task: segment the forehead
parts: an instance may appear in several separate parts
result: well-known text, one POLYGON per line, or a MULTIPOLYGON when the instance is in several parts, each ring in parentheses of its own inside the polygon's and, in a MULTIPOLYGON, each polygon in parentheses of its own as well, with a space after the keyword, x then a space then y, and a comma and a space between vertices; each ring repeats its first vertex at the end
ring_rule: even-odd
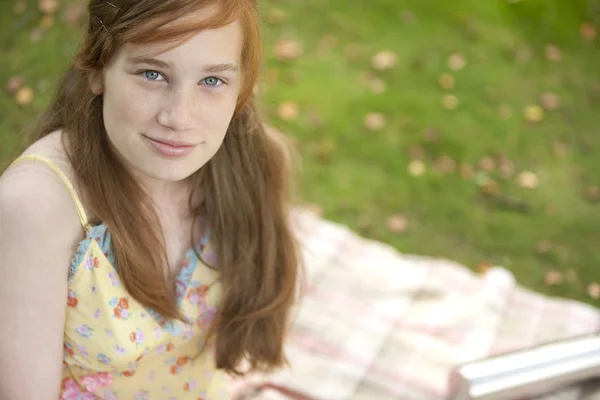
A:
MULTIPOLYGON (((155 58, 175 64, 184 63, 236 63, 240 61, 243 44, 243 29, 240 20, 235 20, 231 23, 215 29, 204 29, 183 40, 158 43, 126 43, 120 48, 116 58, 126 62, 132 59, 147 58, 155 58)), ((219 10, 214 7, 207 7, 182 18, 174 21, 163 28, 168 29, 171 24, 186 24, 191 21, 202 21, 213 16, 219 10)))

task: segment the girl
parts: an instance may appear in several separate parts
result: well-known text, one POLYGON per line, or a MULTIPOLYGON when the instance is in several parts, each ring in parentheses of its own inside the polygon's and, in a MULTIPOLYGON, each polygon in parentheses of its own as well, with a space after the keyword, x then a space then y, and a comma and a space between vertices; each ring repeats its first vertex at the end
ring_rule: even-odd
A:
POLYGON ((259 22, 253 0, 90 0, 87 33, 73 63, 58 85, 57 93, 21 155, 12 162, 0 179, 0 292, 2 329, 0 333, 0 398, 5 400, 84 399, 227 399, 226 374, 241 374, 243 365, 255 370, 268 370, 285 364, 282 346, 290 308, 295 301, 299 258, 288 220, 288 155, 281 139, 266 132, 256 110, 253 89, 261 61, 259 22))

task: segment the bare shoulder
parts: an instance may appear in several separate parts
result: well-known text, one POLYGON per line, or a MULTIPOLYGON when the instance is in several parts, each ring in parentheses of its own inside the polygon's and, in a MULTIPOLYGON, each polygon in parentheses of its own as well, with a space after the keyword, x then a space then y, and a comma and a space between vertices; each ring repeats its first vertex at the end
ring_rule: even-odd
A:
MULTIPOLYGON (((52 228, 58 235, 62 232, 67 235, 75 234, 80 237, 82 231, 77 212, 70 194, 61 178, 50 168, 40 161, 28 160, 22 160, 9 166, 0 178, 0 218, 3 222, 2 226, 9 226, 8 222, 14 220, 20 224, 35 223, 40 232, 52 228), (60 222, 60 229, 49 225, 54 222, 60 222)), ((60 132, 55 132, 45 137, 28 148, 22 155, 38 155, 48 159, 62 171, 69 180, 73 182, 73 172, 60 140, 60 132)))

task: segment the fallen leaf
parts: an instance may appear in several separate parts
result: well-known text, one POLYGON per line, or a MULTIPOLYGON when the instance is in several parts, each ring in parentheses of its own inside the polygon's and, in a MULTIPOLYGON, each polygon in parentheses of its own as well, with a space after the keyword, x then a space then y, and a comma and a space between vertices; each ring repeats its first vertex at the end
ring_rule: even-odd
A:
POLYGON ((387 219, 386 224, 389 230, 395 233, 402 233, 406 231, 408 227, 408 221, 406 217, 402 215, 397 214, 392 216, 387 219))
POLYGON ((548 92, 543 92, 540 96, 540 103, 544 109, 551 111, 557 110, 560 107, 561 103, 560 98, 556 93, 548 92))
POLYGON ((459 172, 461 177, 466 180, 471 180, 474 176, 474 171, 471 165, 470 165, 466 163, 461 163, 459 166, 459 172))
POLYGON ((371 112, 366 115, 364 119, 364 125, 368 130, 373 131, 377 131, 382 129, 386 125, 386 120, 385 116, 380 113, 375 112, 371 112))
POLYGON ((424 163, 420 160, 413 160, 409 163, 408 168, 409 174, 416 177, 420 176, 424 174, 426 168, 424 163))
POLYGON ((24 80, 22 76, 14 76, 10 78, 9 79, 6 84, 5 89, 9 94, 15 93, 18 89, 22 87, 24 83, 24 80))
POLYGON ((555 45, 551 44, 549 44, 544 47, 545 56, 549 61, 556 62, 561 60, 562 58, 562 53, 560 49, 555 45))
POLYGON ((552 250, 553 246, 552 242, 549 240, 545 239, 540 241, 536 244, 536 253, 539 254, 546 254, 552 250))
POLYGON ((450 110, 454 110, 459 107, 459 102, 458 98, 454 95, 450 94, 447 94, 442 97, 442 104, 445 109, 450 110))
POLYGON ((583 39, 587 41, 591 41, 595 39, 597 35, 597 31, 595 26, 592 23, 588 22, 584 22, 580 27, 580 34, 583 39))
POLYGON ((456 72, 461 70, 465 68, 467 62, 465 58, 461 53, 457 52, 455 52, 450 55, 447 60, 447 64, 450 69, 451 70, 456 72))
POLYGON ((277 114, 279 118, 286 121, 290 121, 296 119, 299 113, 298 111, 298 107, 296 103, 291 101, 286 102, 282 103, 278 106, 277 110, 277 114))
POLYGON ((514 173, 515 169, 513 162, 507 158, 503 157, 504 158, 501 158, 498 164, 498 172, 501 178, 506 179, 508 179, 512 177, 514 173))
POLYGON ((438 140, 440 136, 440 132, 436 129, 432 128, 430 128, 425 131, 425 136, 426 140, 430 142, 434 142, 438 140))
POLYGON ((439 79, 439 83, 442 89, 446 90, 450 90, 454 88, 455 84, 455 80, 454 80, 453 76, 447 73, 445 73, 441 75, 439 79))
POLYGON ((531 49, 525 46, 519 46, 515 51, 515 62, 519 64, 523 64, 528 62, 532 59, 533 55, 533 53, 531 49))
POLYGON ((274 51, 276 58, 282 61, 290 61, 298 58, 303 54, 303 50, 301 45, 298 41, 289 39, 281 39, 275 44, 274 51))
POLYGON ((32 43, 34 43, 38 42, 44 37, 45 31, 43 28, 37 27, 39 28, 34 28, 30 33, 29 38, 32 43))
POLYGON ((366 228, 372 224, 372 220, 370 216, 366 214, 363 214, 359 216, 357 220, 357 225, 362 228, 366 228))
POLYGON ((490 156, 484 156, 479 160, 478 164, 478 168, 481 170, 488 172, 495 170, 496 166, 496 162, 494 158, 490 156))
POLYGON ((350 59, 355 59, 359 57, 362 53, 362 51, 359 45, 358 44, 350 43, 351 44, 347 44, 344 48, 344 52, 346 56, 350 59))
POLYGON ((305 204, 305 209, 315 215, 319 217, 321 217, 324 215, 324 211, 322 207, 319 205, 315 203, 311 203, 306 205, 305 204))
POLYGON ((40 27, 44 29, 48 29, 52 27, 54 24, 54 16, 49 14, 50 15, 45 15, 42 19, 40 23, 40 27))
POLYGON ((566 280, 571 283, 575 283, 578 279, 578 277, 577 272, 573 269, 571 268, 567 270, 567 271, 565 274, 566 280))
POLYGON ((528 189, 532 189, 536 188, 539 184, 539 179, 537 175, 533 172, 531 171, 523 171, 517 176, 517 180, 518 184, 521 188, 528 189))
POLYGON ((334 48, 337 44, 338 40, 335 36, 331 35, 326 35, 320 39, 318 45, 317 44, 318 49, 321 54, 329 54, 334 48))
POLYGON ((485 193, 490 195, 494 195, 494 196, 499 194, 501 190, 500 185, 495 181, 491 179, 487 179, 481 186, 481 190, 485 193))
POLYGON ((553 150, 556 157, 561 158, 561 159, 566 157, 566 148, 564 143, 556 139, 553 143, 553 150))
POLYGON ((16 103, 20 106, 24 106, 28 105, 33 101, 34 97, 34 93, 32 88, 28 86, 24 86, 20 88, 16 91, 15 98, 16 103))
POLYGON ((38 7, 39 11, 45 14, 53 14, 58 10, 59 4, 58 0, 39 0, 38 3, 38 7))
POLYGON ((270 68, 266 70, 265 78, 266 82, 270 84, 274 84, 278 82, 280 77, 279 69, 274 68, 270 68))
POLYGON ((501 105, 498 107, 497 114, 500 120, 507 120, 512 116, 512 112, 511 108, 507 105, 501 105))
POLYGON ((456 163, 453 159, 446 155, 444 155, 435 161, 434 166, 435 170, 443 174, 447 174, 452 173, 456 170, 456 163))
POLYGON ((594 299, 596 299, 600 298, 600 285, 597 283, 589 283, 587 287, 587 292, 590 297, 594 299))
POLYGON ((542 108, 540 106, 536 105, 530 105, 525 107, 523 112, 525 120, 530 123, 538 123, 542 120, 544 116, 544 112, 542 108))
POLYGON ((585 197, 588 202, 598 202, 600 199, 600 188, 596 186, 591 186, 587 188, 585 193, 585 197))
POLYGON ((83 4, 75 3, 67 6, 62 14, 62 21, 68 26, 73 27, 79 25, 81 21, 85 11, 85 7, 83 4))
POLYGON ((409 149, 409 157, 413 160, 419 160, 423 159, 424 156, 424 152, 422 148, 418 145, 412 145, 409 149))
POLYGON ((268 11, 266 18, 269 23, 274 24, 280 24, 284 22, 287 18, 287 14, 284 10, 275 8, 268 11))
POLYGON ((547 272, 546 271, 544 278, 544 284, 548 286, 555 286, 561 284, 563 281, 563 276, 561 272, 552 270, 547 272))
POLYGON ((386 90, 386 86, 384 81, 378 78, 374 78, 368 82, 368 84, 370 91, 376 94, 381 94, 385 92, 386 90))
POLYGON ((489 262, 485 261, 487 262, 483 262, 477 265, 476 270, 478 273, 483 274, 484 274, 489 271, 489 270, 493 265, 489 262))
POLYGON ((377 70, 389 70, 395 68, 397 64, 398 60, 397 55, 393 52, 389 50, 383 50, 375 54, 372 58, 372 66, 377 70))
POLYGON ((27 9, 27 5, 26 1, 22 0, 16 1, 13 7, 13 12, 18 15, 20 15, 24 14, 27 9))

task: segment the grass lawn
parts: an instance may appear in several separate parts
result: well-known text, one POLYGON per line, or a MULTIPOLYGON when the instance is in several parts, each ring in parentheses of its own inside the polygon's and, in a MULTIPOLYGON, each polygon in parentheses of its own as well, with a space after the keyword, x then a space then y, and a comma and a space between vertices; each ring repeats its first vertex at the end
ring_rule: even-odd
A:
MULTIPOLYGON (((588 284, 600 280, 600 136, 597 129, 600 122, 600 41, 590 25, 582 34, 580 26, 587 16, 593 17, 594 7, 581 1, 522 0, 513 4, 503 0, 442 2, 431 0, 373 0, 369 3, 344 0, 260 0, 265 23, 268 59, 261 87, 270 122, 295 138, 303 158, 301 185, 304 202, 319 205, 327 218, 344 223, 364 235, 393 245, 401 251, 451 258, 477 270, 489 264, 502 265, 513 271, 520 283, 547 294, 571 297, 600 306, 600 301, 588 294, 588 284), (385 70, 373 68, 373 57, 384 50, 397 57, 381 56, 376 63, 385 70)), ((47 104, 60 72, 65 68, 80 39, 79 30, 62 22, 65 9, 80 0, 62 0, 54 23, 40 35, 36 29, 43 20, 34 0, 26 1, 25 12, 14 14, 15 0, 0 1, 0 81, 2 85, 17 74, 35 91, 32 103, 18 107, 14 94, 0 94, 0 159, 7 159, 21 133, 47 104)))

